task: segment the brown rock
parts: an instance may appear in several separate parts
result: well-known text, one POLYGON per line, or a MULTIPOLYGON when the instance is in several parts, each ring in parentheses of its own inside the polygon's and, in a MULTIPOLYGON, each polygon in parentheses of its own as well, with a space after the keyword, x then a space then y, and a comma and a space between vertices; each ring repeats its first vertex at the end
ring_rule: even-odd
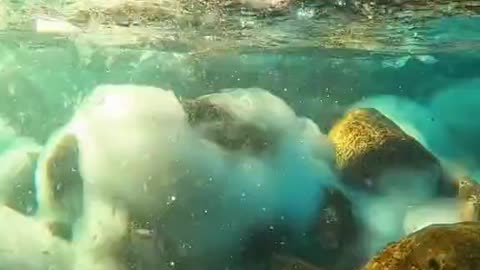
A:
POLYGON ((325 205, 322 207, 318 221, 315 225, 311 234, 307 234, 307 238, 310 238, 311 245, 305 246, 306 250, 302 251, 302 256, 307 259, 312 263, 333 270, 356 269, 362 264, 359 263, 360 255, 357 250, 359 242, 360 224, 354 215, 352 202, 340 191, 336 189, 329 189, 326 194, 325 205))
POLYGON ((392 121, 375 109, 368 108, 355 110, 349 113, 333 127, 328 136, 335 145, 337 166, 346 182, 352 186, 361 187, 371 190, 378 189, 381 176, 390 171, 397 172, 418 172, 431 179, 440 180, 443 174, 439 161, 426 149, 412 137, 408 135, 392 121))
POLYGON ((45 222, 53 235, 65 239, 70 239, 72 236, 73 224, 82 215, 83 195, 83 179, 79 172, 78 151, 78 141, 73 135, 63 132, 56 133, 51 146, 49 144, 40 155, 37 166, 37 174, 39 184, 37 192, 38 196, 38 213, 45 222))
POLYGON ((194 128, 198 128, 201 133, 208 139, 223 147, 228 150, 250 150, 254 152, 262 152, 266 150, 272 145, 274 136, 252 123, 244 122, 234 118, 228 111, 221 107, 210 102, 208 96, 198 98, 194 100, 189 100, 182 103, 187 114, 189 122, 194 128))
POLYGON ((352 208, 352 204, 349 199, 344 196, 344 194, 337 190, 332 189, 327 191, 326 198, 326 203, 321 212, 319 221, 315 229, 315 235, 323 250, 340 251, 350 245, 356 234, 356 226, 352 208))
POLYGON ((233 116, 232 116, 225 110, 216 105, 211 103, 208 99, 202 98, 204 99, 199 99, 189 100, 183 101, 182 104, 188 116, 188 120, 192 125, 196 125, 202 122, 209 121, 218 121, 220 122, 233 120, 233 116))
POLYGON ((480 269, 480 223, 474 222, 464 222, 450 225, 432 225, 421 230, 388 247, 381 253, 370 261, 362 270, 475 270, 480 269))

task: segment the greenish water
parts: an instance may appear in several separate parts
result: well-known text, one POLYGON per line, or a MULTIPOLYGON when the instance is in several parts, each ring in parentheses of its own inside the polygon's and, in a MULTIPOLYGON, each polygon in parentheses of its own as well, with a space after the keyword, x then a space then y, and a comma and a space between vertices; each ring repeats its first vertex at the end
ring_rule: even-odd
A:
MULTIPOLYGON (((289 270, 270 262, 278 255, 297 258, 311 265, 300 269, 357 270, 386 244, 404 237, 402 220, 396 216, 410 194, 403 191, 383 197, 349 193, 354 223, 337 222, 344 218, 337 212, 331 215, 327 189, 346 191, 338 181, 328 140, 322 137, 317 140, 323 144, 315 149, 306 127, 289 125, 290 114, 274 100, 241 89, 260 88, 280 99, 299 117, 310 118, 322 134, 327 134, 336 122, 352 107, 375 107, 434 154, 451 171, 478 177, 480 123, 476 120, 480 113, 480 18, 473 16, 440 17, 414 20, 415 15, 403 22, 386 21, 373 23, 362 20, 356 25, 353 17, 342 16, 326 19, 317 14, 311 18, 307 16, 317 6, 313 5, 291 10, 287 15, 264 19, 252 17, 250 27, 239 29, 230 25, 251 17, 244 15, 227 20, 228 26, 220 31, 215 23, 193 26, 191 21, 174 24, 166 22, 127 28, 84 28, 82 33, 45 34, 32 32, 30 9, 9 9, 12 15, 0 35, 0 146, 6 158, 8 151, 31 143, 30 138, 56 155, 51 169, 61 176, 47 174, 60 195, 57 199, 69 209, 68 218, 82 210, 68 208, 79 194, 84 208, 94 209, 88 217, 105 217, 105 226, 82 239, 85 223, 79 222, 73 231, 73 240, 57 243, 41 233, 42 213, 25 212, 29 222, 6 217, 0 221, 1 237, 13 236, 7 243, 23 251, 0 253, 0 270, 73 270, 240 269, 289 270), (228 152, 218 155, 186 140, 179 143, 166 143, 167 134, 176 128, 173 118, 162 118, 161 111, 167 115, 173 103, 152 103, 146 98, 139 104, 158 114, 167 128, 161 131, 141 129, 140 118, 125 116, 125 127, 112 120, 111 126, 98 124, 95 131, 105 132, 105 140, 91 149, 88 142, 67 150, 52 151, 58 131, 72 120, 82 103, 97 87, 105 84, 130 85, 129 97, 137 95, 135 86, 151 86, 172 91, 178 100, 188 100, 229 89, 241 90, 219 98, 221 104, 235 108, 240 97, 246 96, 256 109, 247 117, 276 132, 278 125, 288 135, 274 155, 228 152), (173 158, 187 168, 178 178, 188 179, 171 184, 168 174, 158 178, 162 185, 157 194, 141 195, 135 178, 149 173, 142 165, 125 170, 119 165, 125 156, 134 163, 153 148, 158 151, 155 162, 145 161, 150 167, 164 167, 164 161, 173 158), (148 227, 159 227, 161 238, 151 249, 138 239, 126 245, 113 236, 119 221, 110 217, 109 207, 115 208, 118 199, 119 209, 127 208, 129 217, 148 227), (106 181, 88 192, 110 195, 90 204, 87 199, 96 197, 68 182, 79 175, 85 183, 89 181, 86 176, 101 172, 106 181), (137 135, 146 140, 158 135, 158 144, 142 142, 137 135), (175 210, 164 210, 165 199, 168 205, 178 201, 175 210), (84 247, 96 241, 103 241, 92 251, 84 247), (90 253, 100 254, 97 264, 91 262, 90 253), (310 147, 320 162, 310 162, 310 147), (117 162, 101 160, 105 155, 118 158, 117 162), (150 219, 160 220, 160 225, 146 225, 150 219), (43 252, 51 254, 48 260, 38 255, 43 252), (210 183, 212 178, 221 180, 219 185, 210 183), (115 205, 104 208, 104 200, 115 205), (67 155, 77 153, 75 159, 67 155)), ((34 193, 37 200, 28 207, 38 208, 42 164, 34 154, 30 175, 15 178, 14 172, 21 171, 14 161, 2 160, 5 169, 0 169, 1 192, 8 193, 10 182, 15 181, 32 185, 26 200, 34 193)), ((430 196, 432 216, 451 216, 451 209, 430 196)))
MULTIPOLYGON (((368 96, 388 94, 411 98, 425 102, 433 95, 450 85, 475 80, 479 74, 476 67, 480 64, 480 56, 472 49, 450 52, 433 52, 429 54, 410 54, 378 53, 366 51, 338 49, 315 49, 291 51, 241 52, 224 52, 199 55, 182 52, 162 51, 138 48, 94 47, 81 48, 72 42, 66 41, 30 43, 9 41, 2 43, 2 83, 5 90, 1 108, 2 114, 12 116, 13 124, 25 133, 43 142, 50 132, 69 117, 75 104, 98 84, 107 83, 124 83, 145 84, 173 90, 180 96, 190 98, 225 88, 261 87, 269 90, 288 101, 299 113, 328 122, 350 104, 368 96)), ((319 124, 327 128, 331 123, 319 124)))

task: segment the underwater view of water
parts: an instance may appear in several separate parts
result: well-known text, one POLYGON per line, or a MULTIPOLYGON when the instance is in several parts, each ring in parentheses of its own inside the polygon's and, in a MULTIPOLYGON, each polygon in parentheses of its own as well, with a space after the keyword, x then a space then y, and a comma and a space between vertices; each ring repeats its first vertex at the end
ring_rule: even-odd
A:
POLYGON ((0 0, 0 251, 0 270, 229 270, 480 270, 480 185, 480 121, 480 1, 351 0, 341 1, 325 0, 128 0, 28 1, 0 0))

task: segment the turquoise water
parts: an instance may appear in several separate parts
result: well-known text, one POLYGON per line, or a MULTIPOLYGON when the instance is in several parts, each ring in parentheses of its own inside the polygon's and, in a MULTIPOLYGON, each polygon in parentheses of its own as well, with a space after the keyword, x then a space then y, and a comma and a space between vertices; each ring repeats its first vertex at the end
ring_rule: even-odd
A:
MULTIPOLYGON (((0 40, 0 148, 2 152, 0 167, 0 199, 9 206, 21 204, 16 212, 1 209, 1 238, 0 269, 29 270, 206 269, 298 269, 357 270, 388 244, 405 236, 402 212, 410 197, 421 197, 432 217, 422 216, 428 224, 431 220, 458 221, 454 204, 429 193, 429 187, 415 187, 414 194, 399 189, 379 196, 348 189, 341 182, 332 143, 326 136, 335 124, 352 108, 375 107, 432 153, 451 174, 478 177, 480 123, 476 119, 480 112, 480 37, 479 18, 470 13, 451 17, 410 15, 368 21, 352 15, 323 16, 322 5, 300 5, 277 17, 227 14, 230 18, 217 23, 208 20, 198 25, 187 19, 172 23, 172 19, 144 25, 127 27, 92 27, 73 20, 83 32, 46 34, 32 31, 30 20, 34 17, 30 9, 14 9, 18 3, 12 1, 0 40), (185 122, 184 102, 209 94, 220 107, 231 110, 232 118, 218 127, 185 122), (211 128, 231 140, 256 140, 256 129, 260 129, 261 145, 210 145, 210 135, 198 135, 211 128), (112 108, 98 111, 87 102, 106 85, 103 101, 112 95, 112 108), (54 221, 69 226, 68 232, 52 229, 54 221), (155 126, 144 124, 153 118, 155 126), (298 265, 288 268, 292 259, 298 265), (244 127, 236 121, 250 123, 244 127)), ((422 175, 400 174, 391 178, 422 178, 422 175)))

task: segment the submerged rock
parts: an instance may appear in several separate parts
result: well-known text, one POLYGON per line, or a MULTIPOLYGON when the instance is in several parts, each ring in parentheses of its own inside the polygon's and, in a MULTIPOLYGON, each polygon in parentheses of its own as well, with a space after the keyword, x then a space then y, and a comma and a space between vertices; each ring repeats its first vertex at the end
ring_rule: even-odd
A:
MULTIPOLYGON (((201 96, 192 100, 183 101, 182 105, 186 113, 189 124, 204 137, 228 151, 237 150, 258 154, 268 151, 272 151, 282 144, 287 137, 298 131, 303 133, 294 136, 319 137, 318 141, 321 145, 324 136, 313 122, 309 119, 297 116, 295 112, 280 98, 261 88, 246 88, 242 89, 224 89, 220 92, 201 96)), ((324 145, 320 148, 324 151, 319 156, 332 155, 329 151, 330 146, 324 145)))
POLYGON ((315 230, 317 233, 319 244, 321 244, 323 249, 337 252, 345 248, 352 240, 356 234, 356 226, 352 208, 353 208, 351 201, 343 194, 339 191, 334 189, 329 189, 326 195, 326 204, 323 208, 320 217, 319 223, 315 230))
POLYGON ((350 12, 356 14, 372 19, 378 19, 387 18, 392 15, 399 18, 410 17, 436 17, 448 15, 467 14, 478 14, 478 5, 473 1, 455 1, 433 0, 426 1, 410 0, 324 0, 325 3, 350 12))
MULTIPOLYGON (((177 174, 183 174, 184 170, 174 170, 176 163, 175 158, 178 137, 182 137, 185 117, 182 107, 172 92, 153 87, 129 85, 102 85, 95 88, 92 93, 81 103, 70 120, 62 127, 54 132, 47 142, 40 156, 36 172, 36 179, 38 210, 36 214, 38 219, 49 227, 53 234, 74 243, 75 255, 74 266, 68 269, 130 269, 129 264, 137 258, 130 254, 129 247, 133 245, 132 250, 145 250, 156 247, 138 240, 146 234, 143 227, 134 235, 130 230, 132 212, 141 217, 165 212, 168 207, 162 200, 167 201, 177 174)), ((160 255, 146 263, 156 263, 160 255)))
POLYGON ((175 19, 179 21, 189 22, 193 24, 201 24, 208 20, 206 14, 215 14, 219 15, 229 8, 241 9, 248 8, 255 11, 266 12, 275 12, 287 10, 297 0, 232 0, 228 1, 212 0, 167 0, 155 1, 151 0, 145 1, 119 0, 106 2, 86 0, 84 1, 78 1, 68 7, 70 15, 70 20, 82 24, 92 22, 96 22, 104 24, 115 24, 120 26, 143 25, 175 19))
POLYGON ((353 110, 335 125, 328 135, 336 148, 336 162, 344 180, 348 185, 374 191, 379 191, 386 186, 405 183, 414 178, 425 180, 426 186, 433 186, 439 184, 443 177, 443 171, 437 158, 412 137, 407 134, 391 120, 375 109, 368 108, 353 110), (391 183, 393 178, 403 183, 391 183), (384 179, 385 175, 390 175, 384 179))
POLYGON ((294 3, 297 2, 301 2, 297 0, 234 0, 233 3, 247 7, 260 10, 266 10, 275 11, 284 10, 286 9, 294 3))
MULTIPOLYGON (((103 269, 126 269, 136 263, 139 268, 159 268, 172 261, 177 269, 218 269, 243 263, 239 258, 251 229, 259 224, 277 235, 277 226, 270 228, 272 223, 284 216, 284 223, 296 227, 298 238, 303 238, 303 227, 309 226, 321 201, 321 189, 336 179, 332 169, 333 153, 327 140, 311 120, 299 117, 283 100, 262 89, 241 89, 208 95, 182 104, 172 92, 150 87, 130 85, 103 85, 96 88, 79 106, 74 115, 66 125, 53 133, 40 157, 36 173, 38 189, 39 219, 49 225, 54 234, 74 242, 76 255, 73 269, 84 269, 96 266, 103 269), (271 147, 257 141, 276 142, 273 155, 262 155, 258 153, 271 147), (243 151, 249 148, 255 152, 243 151)), ((270 252, 261 260, 268 261, 270 252)), ((259 253, 256 247, 254 256, 259 253)))
POLYGON ((417 232, 388 247, 365 266, 362 270, 403 270, 407 269, 424 270, 475 270, 480 269, 480 223, 472 222, 465 222, 448 225, 432 225, 417 232))
POLYGON ((356 248, 357 239, 359 235, 359 223, 354 214, 352 203, 341 191, 334 189, 329 189, 326 193, 325 202, 319 214, 319 217, 309 233, 306 236, 309 242, 298 252, 302 257, 315 265, 325 267, 329 269, 351 269, 358 265, 357 257, 350 252, 356 248))
POLYGON ((220 105, 210 102, 208 96, 183 102, 184 108, 188 116, 189 123, 195 128, 199 128, 208 139, 229 150, 251 150, 255 152, 262 152, 268 148, 272 143, 272 136, 253 123, 239 121, 234 115, 220 105))
POLYGON ((472 178, 467 176, 463 176, 456 179, 456 182, 458 186, 458 197, 462 199, 471 199, 474 197, 478 197, 480 194, 480 185, 472 178))
POLYGON ((72 10, 71 21, 80 23, 95 22, 107 24, 115 24, 123 26, 128 26, 134 24, 145 24, 170 18, 176 15, 180 10, 179 2, 170 0, 156 1, 141 1, 119 0, 117 1, 111 1, 102 3, 102 1, 78 1, 67 7, 72 10))
POLYGON ((480 186, 474 179, 467 176, 457 178, 458 190, 458 199, 464 202, 464 206, 461 210, 461 214, 464 220, 471 221, 480 221, 480 186))
POLYGON ((39 205, 39 212, 36 214, 48 220, 46 223, 51 231, 53 235, 69 240, 72 236, 73 225, 78 217, 82 215, 83 197, 83 180, 80 174, 78 151, 78 141, 76 137, 70 134, 63 134, 57 131, 49 144, 44 149, 38 158, 38 164, 35 172, 35 176, 38 190, 36 190, 39 205))

